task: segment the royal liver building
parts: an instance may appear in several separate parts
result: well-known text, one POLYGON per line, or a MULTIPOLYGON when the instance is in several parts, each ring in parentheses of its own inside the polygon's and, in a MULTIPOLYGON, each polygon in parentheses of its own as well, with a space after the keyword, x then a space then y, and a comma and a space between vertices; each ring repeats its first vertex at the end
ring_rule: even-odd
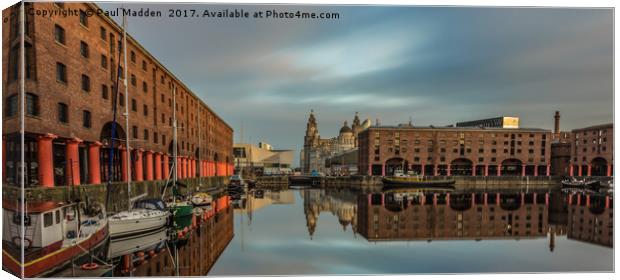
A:
POLYGON ((319 133, 318 126, 313 110, 311 110, 307 125, 306 133, 304 137, 304 146, 300 156, 301 162, 301 170, 305 175, 315 171, 323 173, 328 173, 325 166, 326 160, 358 148, 358 133, 371 126, 371 122, 368 118, 363 122, 360 121, 359 115, 356 111, 351 127, 348 126, 348 122, 345 120, 338 136, 331 138, 321 138, 319 133))

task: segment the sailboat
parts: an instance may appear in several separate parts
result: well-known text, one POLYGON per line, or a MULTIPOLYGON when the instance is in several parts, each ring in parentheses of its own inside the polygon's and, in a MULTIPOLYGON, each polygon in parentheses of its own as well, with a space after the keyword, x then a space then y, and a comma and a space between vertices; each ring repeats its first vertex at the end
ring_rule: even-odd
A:
MULTIPOLYGON (((134 208, 131 202, 131 170, 128 163, 127 166, 127 182, 128 210, 119 212, 113 215, 108 218, 110 237, 112 239, 125 238, 132 235, 141 234, 158 230, 164 227, 168 220, 169 213, 160 209, 146 208, 134 208)), ((129 104, 128 102, 129 94, 127 82, 127 73, 128 69, 127 65, 126 42, 126 16, 123 14, 123 41, 119 43, 119 62, 120 60, 120 46, 122 43, 124 59, 124 71, 123 80, 125 88, 125 104, 129 104)), ((118 81, 120 74, 120 62, 117 72, 117 78, 114 107, 114 120, 116 120, 116 107, 117 105, 116 98, 118 91, 118 81)), ((125 106, 125 113, 126 127, 129 127, 129 117, 128 106, 125 106)), ((114 121, 111 140, 113 145, 116 121, 114 121)), ((127 133, 126 138, 127 149, 129 152, 129 138, 127 133)), ((127 153, 127 162, 131 162, 130 153, 127 153)), ((113 169, 110 166, 109 170, 113 169)))
MULTIPOLYGON (((177 171, 177 157, 178 153, 177 146, 177 127, 176 110, 173 110, 173 156, 172 173, 172 201, 167 204, 168 208, 172 216, 172 226, 177 233, 177 240, 186 240, 187 234, 192 223, 193 211, 193 206, 191 202, 179 192, 179 187, 188 187, 182 183, 177 181, 178 176, 177 171)), ((173 89, 173 108, 176 108, 176 86, 173 89)), ((162 193, 162 199, 168 185, 168 181, 162 193)))

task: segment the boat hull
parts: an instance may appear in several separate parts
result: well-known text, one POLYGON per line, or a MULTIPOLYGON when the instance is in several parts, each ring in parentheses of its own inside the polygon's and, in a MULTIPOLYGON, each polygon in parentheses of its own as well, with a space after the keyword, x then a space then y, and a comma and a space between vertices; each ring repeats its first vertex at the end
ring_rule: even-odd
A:
POLYGON ((128 219, 109 219, 110 236, 112 240, 113 240, 151 231, 162 228, 167 224, 168 220, 168 213, 162 211, 162 214, 160 215, 149 217, 139 217, 128 219))
POLYGON ((193 206, 188 204, 184 204, 180 205, 177 205, 171 206, 171 210, 173 215, 175 219, 179 217, 182 217, 190 215, 193 213, 193 206))
MULTIPOLYGON (((73 246, 63 248, 41 257, 34 260, 28 261, 24 264, 24 278, 42 277, 53 273, 61 269, 70 264, 72 259, 75 260, 87 256, 89 251, 97 253, 105 247, 108 231, 107 227, 103 227, 89 238, 84 240, 73 246)), ((3 268, 14 274, 19 276, 21 273, 21 264, 18 257, 16 258, 3 249, 3 254, 2 258, 3 264, 3 268)))
POLYGON ((140 234, 117 239, 110 242, 108 252, 108 258, 114 258, 129 254, 146 249, 167 240, 167 229, 164 227, 153 231, 140 234))

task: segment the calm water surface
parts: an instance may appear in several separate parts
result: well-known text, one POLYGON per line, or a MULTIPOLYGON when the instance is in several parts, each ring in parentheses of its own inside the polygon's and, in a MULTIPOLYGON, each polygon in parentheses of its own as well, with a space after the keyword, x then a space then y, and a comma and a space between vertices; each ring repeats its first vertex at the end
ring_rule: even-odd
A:
POLYGON ((556 194, 502 194, 498 203, 496 193, 454 194, 446 200, 445 194, 420 196, 410 195, 403 199, 401 195, 385 194, 363 194, 350 191, 307 189, 303 190, 266 191, 262 198, 249 197, 236 205, 234 212, 234 237, 210 269, 207 275, 261 275, 435 273, 608 271, 613 270, 613 255, 612 200, 601 197, 588 199, 574 195, 570 199, 572 205, 567 205, 569 199, 566 195, 556 194))

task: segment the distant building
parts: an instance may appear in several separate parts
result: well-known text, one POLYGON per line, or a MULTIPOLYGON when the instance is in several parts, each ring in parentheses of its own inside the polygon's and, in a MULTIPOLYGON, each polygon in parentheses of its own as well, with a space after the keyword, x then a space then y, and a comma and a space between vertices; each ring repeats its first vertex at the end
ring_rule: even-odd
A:
POLYGON ((560 112, 556 111, 554 115, 554 129, 552 137, 551 150, 551 175, 558 176, 564 176, 568 175, 571 158, 571 132, 564 132, 560 130, 560 112))
POLYGON ((507 117, 504 116, 500 117, 478 120, 461 122, 456 123, 456 127, 481 127, 504 128, 519 128, 519 117, 507 117))
POLYGON ((268 150, 272 150, 273 149, 272 145, 269 144, 264 142, 259 142, 259 148, 260 148, 268 150))
POLYGON ((338 176, 358 175, 358 169, 357 167, 358 163, 358 150, 359 149, 356 148, 340 153, 330 157, 325 160, 325 166, 329 172, 327 174, 338 176))
POLYGON ((327 173, 330 171, 325 165, 326 160, 332 157, 354 149, 358 146, 358 137, 359 133, 371 125, 371 121, 367 119, 362 123, 357 112, 356 113, 351 127, 348 126, 348 122, 344 120, 344 124, 341 129, 338 136, 331 138, 321 138, 318 129, 318 124, 315 118, 313 110, 311 112, 307 124, 306 134, 304 138, 304 143, 303 154, 299 157, 302 159, 301 164, 302 173, 308 174, 314 171, 318 172, 327 173))
POLYGON ((611 176, 613 173, 613 123, 606 124, 598 125, 572 130, 571 135, 571 164, 569 168, 569 176, 611 176))
POLYGON ((543 176, 550 175, 550 151, 552 134, 550 130, 535 128, 453 127, 412 126, 371 126, 359 134, 359 149, 358 166, 360 174, 369 175, 391 175, 398 170, 408 173, 424 175, 462 175, 495 176, 509 175, 518 176, 543 176))
POLYGON ((244 172, 251 172, 258 175, 263 175, 286 174, 292 173, 292 167, 294 156, 294 150, 276 150, 270 145, 261 142, 258 146, 253 144, 239 143, 233 145, 233 150, 235 169, 238 173, 242 168, 244 172))

